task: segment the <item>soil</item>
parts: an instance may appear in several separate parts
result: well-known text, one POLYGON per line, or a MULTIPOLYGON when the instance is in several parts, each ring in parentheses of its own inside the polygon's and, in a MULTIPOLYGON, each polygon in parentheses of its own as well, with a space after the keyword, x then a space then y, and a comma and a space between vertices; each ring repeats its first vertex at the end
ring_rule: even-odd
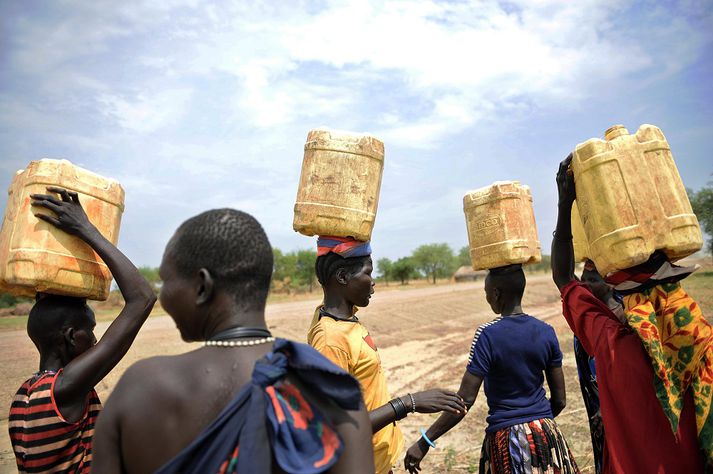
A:
MULTIPOLYGON (((370 306, 359 311, 359 317, 369 329, 379 348, 392 394, 397 395, 438 387, 457 390, 464 371, 473 334, 477 326, 495 317, 485 301, 482 281, 407 288, 396 285, 378 286, 370 306)), ((557 420, 568 441, 582 472, 593 472, 588 423, 579 388, 572 346, 572 336, 562 316, 559 294, 550 277, 544 275, 528 276, 528 285, 523 306, 525 311, 548 322, 556 329, 564 356, 563 364, 567 386, 567 407, 557 420)), ((487 408, 482 391, 475 404, 462 423, 438 441, 438 449, 431 451, 422 464, 423 473, 456 472, 476 472, 485 426, 487 408)), ((115 370, 96 387, 101 399, 105 401, 124 370, 137 360, 151 356, 176 354, 192 350, 201 346, 182 342, 173 322, 167 315, 150 317, 142 329, 130 351, 115 370)), ((14 393, 26 378, 37 370, 38 354, 23 330, 0 331, 0 406, 9 407, 14 393)), ((315 298, 269 304, 267 310, 268 325, 275 335, 303 342, 315 307, 321 299, 315 298)), ((7 410, 0 411, 0 472, 14 472, 14 459, 7 432, 7 410)), ((406 441, 406 448, 418 438, 418 428, 429 426, 437 415, 414 414, 400 422, 406 441)), ((110 322, 100 322, 97 327, 98 338, 110 322)), ((394 472, 404 472, 402 463, 394 472)))

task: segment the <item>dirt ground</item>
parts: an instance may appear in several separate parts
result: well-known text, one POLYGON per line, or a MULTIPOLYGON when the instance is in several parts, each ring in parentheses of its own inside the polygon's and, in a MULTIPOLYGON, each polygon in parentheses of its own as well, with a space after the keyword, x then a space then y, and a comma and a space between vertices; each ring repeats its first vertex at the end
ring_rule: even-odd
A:
MULTIPOLYGON (((403 394, 436 387, 457 389, 465 367, 470 343, 476 326, 495 317, 486 304, 481 282, 450 284, 425 287, 378 286, 370 306, 359 311, 360 318, 369 329, 379 348, 392 394, 403 394)), ((567 384, 567 407, 557 420, 569 443, 582 472, 593 472, 587 417, 580 395, 572 346, 572 336, 561 315, 559 294, 548 275, 528 276, 528 286, 523 306, 525 311, 546 321, 556 329, 564 355, 563 365, 567 384)), ((487 408, 482 392, 476 404, 461 424, 438 441, 438 449, 431 451, 422 465, 425 473, 452 472, 456 473, 477 472, 480 448, 484 433, 487 408)), ((168 316, 158 314, 148 320, 130 351, 117 368, 97 388, 101 399, 106 400, 123 371, 135 361, 151 356, 182 353, 197 348, 199 344, 187 344, 181 341, 172 321, 168 316)), ((23 381, 37 369, 38 355, 23 330, 0 331, 0 406, 9 407, 14 393, 23 381)), ((267 322, 275 335, 305 342, 308 325, 319 299, 316 292, 314 298, 269 304, 267 311, 267 322)), ((0 472, 14 472, 14 460, 7 432, 7 411, 4 407, 0 412, 0 472)), ((400 422, 406 441, 406 448, 417 439, 419 427, 428 427, 437 415, 414 414, 400 422)), ((99 322, 97 329, 97 338, 106 328, 109 322, 99 322)), ((395 472, 405 472, 400 465, 395 472)))

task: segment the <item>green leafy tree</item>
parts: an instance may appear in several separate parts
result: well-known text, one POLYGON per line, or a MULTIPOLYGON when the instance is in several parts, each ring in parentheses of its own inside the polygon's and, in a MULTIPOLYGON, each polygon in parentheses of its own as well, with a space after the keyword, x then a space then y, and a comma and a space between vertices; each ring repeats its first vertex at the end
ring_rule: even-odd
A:
POLYGON ((140 273, 149 284, 152 288, 155 294, 159 294, 162 283, 161 279, 159 275, 159 269, 156 267, 143 266, 138 268, 140 273))
POLYGON ((393 262, 392 271, 393 278, 400 280, 402 285, 407 284, 410 279, 417 275, 417 270, 412 258, 408 257, 403 257, 393 262))
POLYGON ((388 258, 384 257, 377 261, 377 268, 379 273, 383 279, 387 286, 389 279, 393 279, 393 262, 388 258))
POLYGON ((472 266, 470 251, 470 247, 466 245, 460 249, 457 258, 458 262, 458 266, 472 266))
POLYGON ((292 252, 285 254, 280 250, 276 248, 273 248, 273 281, 279 281, 285 283, 289 283, 292 278, 294 278, 296 267, 296 254, 292 252))
POLYGON ((418 247, 414 252, 412 256, 417 269, 421 270, 427 277, 431 277, 435 285, 437 277, 451 277, 457 262, 452 250, 448 244, 443 243, 441 244, 429 244, 418 247))
POLYGON ((707 249, 712 256, 713 254, 713 183, 708 183, 707 185, 696 192, 687 189, 693 210, 703 230, 709 237, 707 249))
POLYGON ((296 252, 295 273, 295 277, 301 287, 308 287, 310 292, 312 292, 316 276, 315 271, 315 264, 317 255, 315 250, 307 249, 309 250, 300 250, 296 252))
POLYGON ((0 308, 10 308, 15 306, 18 302, 18 298, 15 296, 9 293, 0 292, 0 308))

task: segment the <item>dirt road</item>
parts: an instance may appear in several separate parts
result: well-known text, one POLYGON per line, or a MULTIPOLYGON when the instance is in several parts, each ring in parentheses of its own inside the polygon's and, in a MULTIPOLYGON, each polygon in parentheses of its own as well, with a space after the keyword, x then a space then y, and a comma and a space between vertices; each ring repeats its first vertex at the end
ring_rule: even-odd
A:
MULTIPOLYGON (((481 282, 410 288, 400 286, 378 287, 370 306, 359 311, 359 317, 369 328, 379 348, 391 391, 394 395, 436 387, 457 389, 466 363, 470 343, 476 326, 494 317, 485 300, 481 282)), ((564 364, 568 393, 568 407, 557 419, 569 441, 582 471, 591 472, 591 459, 588 427, 577 380, 570 334, 560 314, 559 294, 547 275, 529 277, 524 307, 525 311, 547 321, 556 328, 565 357, 564 364)), ((37 369, 38 355, 23 330, 0 332, 0 408, 0 472, 14 472, 14 460, 7 433, 7 411, 14 393, 22 382, 37 369)), ((452 472, 477 472, 477 463, 484 430, 487 408, 482 392, 474 407, 463 422, 439 441, 437 450, 432 450, 423 465, 425 473, 452 472)), ((115 371, 96 388, 104 401, 125 369, 135 361, 149 356, 182 353, 200 346, 182 343, 171 319, 166 315, 150 317, 130 351, 115 371)), ((267 321, 274 334, 304 342, 311 317, 319 299, 315 293, 315 299, 268 305, 267 321)), ((416 414, 400 422, 408 446, 417 439, 418 429, 429 425, 435 416, 416 414)), ((106 329, 109 323, 99 323, 97 337, 106 329)))

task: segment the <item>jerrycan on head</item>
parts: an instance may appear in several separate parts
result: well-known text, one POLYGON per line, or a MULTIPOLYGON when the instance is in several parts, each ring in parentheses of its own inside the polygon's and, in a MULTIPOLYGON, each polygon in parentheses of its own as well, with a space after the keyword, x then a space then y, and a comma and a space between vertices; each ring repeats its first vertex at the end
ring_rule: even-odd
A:
POLYGON ((591 139, 578 145, 574 151, 571 166, 575 180, 578 208, 589 247, 589 256, 595 263, 599 272, 603 275, 645 262, 655 250, 663 250, 670 260, 678 260, 699 250, 703 243, 700 228, 677 169, 668 143, 659 127, 644 124, 633 136, 621 125, 616 125, 605 131, 605 139, 591 139))
POLYGON ((498 181, 489 186, 466 193, 463 200, 472 265, 475 270, 490 269, 512 264, 538 263, 541 259, 541 253, 534 215, 532 199, 530 188, 515 181, 498 181))
POLYGON ((295 231, 308 236, 319 235, 351 237, 364 241, 370 240, 375 220, 379 197, 384 160, 384 146, 382 141, 368 135, 325 129, 316 129, 309 132, 304 148, 304 158, 294 211, 293 227, 295 231))
POLYGON ((572 207, 571 216, 571 230, 573 238, 573 246, 575 261, 578 262, 582 262, 590 258, 589 245, 584 231, 576 200, 575 200, 572 207))
POLYGON ((118 239, 121 216, 124 208, 124 192, 119 183, 73 165, 67 160, 45 159, 31 162, 26 169, 17 172, 8 191, 8 201, 0 235, 0 288, 17 295, 33 296, 38 292, 42 292, 100 300, 105 300, 108 296, 112 277, 106 265, 90 247, 78 238, 70 235, 35 217, 35 213, 54 215, 50 210, 31 207, 30 194, 47 194, 47 186, 61 187, 78 193, 80 201, 89 219, 104 237, 115 245, 118 239))

